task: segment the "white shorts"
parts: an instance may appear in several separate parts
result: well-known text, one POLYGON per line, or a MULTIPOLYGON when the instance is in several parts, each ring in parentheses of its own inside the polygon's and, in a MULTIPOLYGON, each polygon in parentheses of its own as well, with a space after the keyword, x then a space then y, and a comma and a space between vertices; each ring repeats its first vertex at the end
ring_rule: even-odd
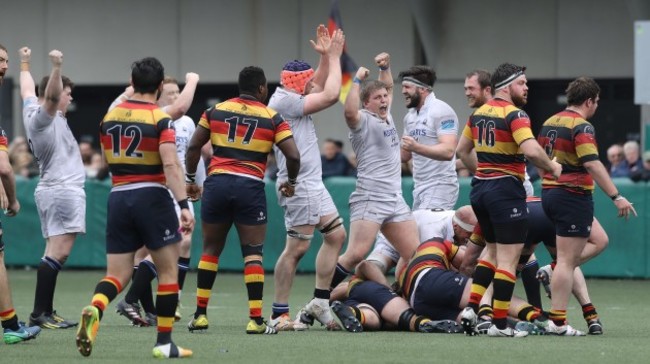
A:
POLYGON ((351 193, 349 206, 350 212, 350 221, 362 220, 367 221, 371 221, 382 225, 386 223, 408 221, 415 220, 409 207, 401 194, 376 196, 369 195, 364 193, 355 192, 351 193))
POLYGON ((279 205, 283 208, 284 212, 285 227, 288 229, 299 226, 307 225, 311 225, 315 226, 319 225, 321 217, 337 213, 337 209, 330 194, 323 184, 315 188, 307 189, 300 188, 296 190, 294 196, 289 198, 284 196, 276 189, 276 193, 279 205))
POLYGON ((37 208, 41 224, 42 234, 45 239, 54 236, 72 233, 78 233, 82 234, 86 232, 85 216, 86 214, 86 196, 83 188, 69 186, 61 187, 37 189, 34 195, 37 208))
POLYGON ((383 263, 384 259, 381 257, 387 257, 393 261, 396 264, 400 257, 399 253, 386 238, 382 233, 378 233, 373 249, 369 255, 365 260, 371 260, 378 261, 383 263))
POLYGON ((446 240, 453 241, 454 232, 453 229, 452 220, 455 210, 435 211, 420 209, 422 210, 414 210, 413 213, 415 219, 418 227, 419 239, 422 242, 435 237, 442 238, 446 240))
POLYGON ((459 184, 453 185, 445 185, 433 186, 433 188, 429 188, 422 190, 413 190, 413 210, 424 209, 435 209, 437 208, 447 210, 453 210, 458 199, 459 193, 459 184))

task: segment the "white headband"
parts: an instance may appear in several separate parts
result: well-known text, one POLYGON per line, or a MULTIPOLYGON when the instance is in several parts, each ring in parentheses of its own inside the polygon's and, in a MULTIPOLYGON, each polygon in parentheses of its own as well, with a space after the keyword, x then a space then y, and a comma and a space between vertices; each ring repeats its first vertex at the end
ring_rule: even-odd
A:
POLYGON ((471 232, 474 230, 475 226, 462 221, 454 214, 452 218, 452 220, 455 224, 459 225, 462 229, 466 231, 471 232))
POLYGON ((513 83, 515 79, 524 74, 524 70, 519 70, 504 80, 500 82, 495 84, 495 90, 498 90, 506 87, 512 83, 513 83))
POLYGON ((409 84, 413 86, 418 87, 424 88, 430 91, 432 90, 432 87, 412 77, 408 76, 402 79, 402 85, 409 84))

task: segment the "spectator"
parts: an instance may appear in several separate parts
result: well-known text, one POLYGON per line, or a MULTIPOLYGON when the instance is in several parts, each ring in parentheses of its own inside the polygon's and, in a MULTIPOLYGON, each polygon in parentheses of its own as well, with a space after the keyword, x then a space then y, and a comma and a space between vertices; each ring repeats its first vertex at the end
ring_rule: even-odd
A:
MULTIPOLYGON (((87 165, 84 159, 84 165, 87 177, 92 179, 98 178, 99 171, 107 167, 104 163, 101 153, 91 149, 92 153, 89 159, 89 163, 87 165)), ((84 152, 82 150, 82 159, 84 152)), ((80 145, 81 148, 81 142, 80 145)))
POLYGON ((91 164, 91 160, 95 152, 96 152, 93 146, 93 137, 86 135, 80 137, 79 146, 80 152, 84 166, 87 167, 91 164))
POLYGON ((343 148, 343 144, 341 141, 327 138, 324 143, 321 155, 322 167, 322 177, 323 179, 334 176, 348 176, 353 168, 350 162, 342 152, 343 148))
POLYGON ((627 141, 623 146, 623 150, 625 159, 622 163, 622 167, 625 172, 625 176, 629 177, 633 173, 642 169, 643 165, 642 161, 640 157, 640 148, 638 142, 634 141, 627 141))
POLYGON ((609 163, 608 170, 611 177, 628 177, 628 172, 623 166, 624 155, 623 148, 620 144, 614 144, 608 148, 607 153, 607 158, 609 163))
POLYGON ((642 168, 634 172, 630 172, 630 179, 635 182, 639 182, 641 181, 646 182, 650 181, 650 151, 645 151, 642 156, 642 168))

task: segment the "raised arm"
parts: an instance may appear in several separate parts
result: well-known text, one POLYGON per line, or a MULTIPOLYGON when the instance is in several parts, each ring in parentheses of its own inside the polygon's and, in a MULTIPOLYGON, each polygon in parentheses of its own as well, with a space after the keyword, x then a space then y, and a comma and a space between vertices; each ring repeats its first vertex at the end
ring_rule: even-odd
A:
POLYGON ((347 124, 350 129, 356 129, 360 120, 359 109, 360 111, 360 90, 362 81, 369 76, 369 70, 364 67, 360 67, 357 71, 351 87, 346 99, 344 107, 344 115, 347 124))
POLYGON ((379 67, 379 71, 378 80, 382 82, 386 85, 389 101, 388 99, 389 109, 392 104, 393 92, 394 87, 394 83, 390 66, 390 56, 387 52, 383 52, 375 57, 375 64, 379 67))
POLYGON ((49 57, 52 64, 52 68, 48 82, 43 95, 45 101, 44 106, 45 111, 51 116, 55 116, 57 111, 59 102, 63 91, 63 84, 61 76, 61 70, 63 59, 63 54, 57 50, 53 50, 49 53, 49 57))
POLYGON ((122 94, 119 95, 112 103, 109 107, 109 111, 113 110, 118 105, 127 100, 133 96, 135 92, 133 86, 129 85, 122 94))
POLYGON ((187 113, 187 112, 191 106, 198 82, 199 82, 199 75, 196 73, 190 72, 186 74, 186 83, 178 97, 174 102, 174 103, 166 107, 165 111, 171 116, 172 120, 176 120, 187 113))
POLYGON ((320 54, 320 58, 318 67, 314 73, 313 78, 313 83, 323 88, 329 73, 329 58, 327 54, 327 50, 330 46, 331 40, 328 30, 322 23, 316 30, 316 41, 310 40, 310 42, 315 51, 320 54))
POLYGON ((20 85, 21 97, 23 101, 31 97, 36 97, 35 88, 35 83, 33 78, 30 72, 31 49, 27 47, 23 47, 19 50, 20 64, 20 85))
POLYGON ((345 40, 342 30, 336 30, 333 34, 329 45, 326 49, 326 56, 322 56, 329 59, 328 63, 328 73, 322 91, 317 93, 309 94, 305 97, 303 113, 307 115, 320 111, 336 103, 339 97, 340 93, 342 76, 341 72, 340 59, 342 53, 345 40))

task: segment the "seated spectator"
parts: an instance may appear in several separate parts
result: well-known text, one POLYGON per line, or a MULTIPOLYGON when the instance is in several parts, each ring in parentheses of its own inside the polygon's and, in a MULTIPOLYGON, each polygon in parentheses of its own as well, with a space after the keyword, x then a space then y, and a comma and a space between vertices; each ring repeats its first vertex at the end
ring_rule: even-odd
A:
POLYGON ((323 179, 334 176, 349 176, 352 169, 353 168, 350 162, 342 152, 343 148, 343 143, 340 141, 332 139, 326 139, 323 145, 321 154, 322 168, 322 177, 323 179))
POLYGON ((626 174, 625 176, 629 177, 633 173, 643 168, 643 164, 640 155, 640 148, 638 142, 634 141, 628 141, 623 145, 624 159, 622 163, 622 168, 625 170, 626 174))
POLYGON ((86 176, 93 179, 97 178, 100 171, 105 168, 102 154, 96 151, 94 151, 91 156, 88 164, 84 163, 85 168, 86 172, 86 176))
POLYGON ((628 177, 628 172, 623 166, 624 155, 623 148, 620 144, 614 144, 608 148, 607 153, 607 157, 609 164, 608 171, 611 177, 628 177))
POLYGON ((635 182, 642 182, 640 181, 646 182, 650 181, 650 151, 645 151, 642 156, 642 168, 634 172, 630 172, 630 179, 635 182))

